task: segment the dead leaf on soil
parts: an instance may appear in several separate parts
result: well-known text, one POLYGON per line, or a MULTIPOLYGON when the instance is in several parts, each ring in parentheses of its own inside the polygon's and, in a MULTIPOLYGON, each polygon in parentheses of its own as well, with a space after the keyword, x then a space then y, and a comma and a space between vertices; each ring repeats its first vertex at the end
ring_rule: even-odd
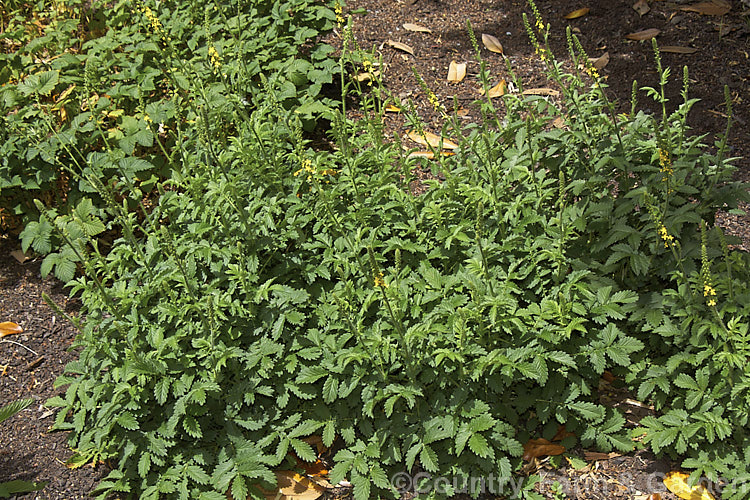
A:
POLYGON ((565 122, 564 120, 560 115, 553 120, 552 125, 556 128, 561 129, 565 127, 565 122))
POLYGON ((564 16, 564 18, 570 20, 582 17, 586 15, 590 12, 590 8, 586 7, 571 12, 564 16))
POLYGON ((394 113, 400 113, 402 109, 394 105, 387 105, 385 108, 385 112, 394 113))
POLYGON ((23 333, 24 329, 17 324, 13 322, 2 322, 0 325, 0 338, 10 335, 23 333))
POLYGON ((22 264, 31 259, 32 258, 28 256, 21 250, 15 250, 10 253, 12 257, 14 257, 18 262, 22 264))
POLYGON ((314 500, 318 498, 325 492, 326 488, 320 485, 308 478, 292 471, 275 471, 277 482, 277 490, 273 492, 263 491, 267 500, 314 500))
POLYGON ((417 32, 432 33, 432 30, 426 27, 411 23, 403 23, 403 28, 410 31, 417 32))
POLYGON ((561 93, 557 90, 549 88, 530 88, 523 91, 523 95, 530 95, 551 96, 557 96, 561 93))
POLYGON ((415 55, 413 49, 409 45, 399 42, 391 40, 387 40, 386 45, 387 45, 398 50, 400 50, 407 53, 411 55, 415 55))
MULTIPOLYGON (((433 159, 435 156, 433 152, 429 151, 416 151, 409 153, 408 158, 422 158, 433 159)), ((441 151, 441 156, 452 156, 456 154, 449 151, 441 151)))
POLYGON ((584 458, 588 461, 607 460, 618 457, 623 455, 615 452, 604 453, 598 452, 584 451, 584 458))
POLYGON ((482 42, 485 47, 492 52, 503 54, 503 48, 501 42, 495 37, 491 35, 487 34, 482 34, 482 42))
POLYGON ((625 38, 632 40, 641 41, 648 40, 653 38, 660 34, 661 30, 654 28, 650 28, 644 30, 626 35, 625 38))
POLYGON ((447 80, 450 82, 454 82, 456 83, 461 82, 465 78, 466 74, 466 63, 456 63, 456 61, 451 61, 449 68, 447 80))
POLYGON ((661 500, 661 495, 658 493, 652 493, 654 494, 646 495, 636 495, 632 497, 632 500, 661 500))
POLYGON ((543 438, 529 440, 524 446, 523 460, 530 462, 535 458, 546 456, 559 455, 565 452, 566 448, 561 445, 553 443, 543 438))
POLYGON ((679 46, 660 46, 659 48, 660 52, 674 53, 681 54, 692 54, 698 51, 698 48, 679 46))
POLYGON ((567 431, 565 425, 563 424, 559 426, 557 431, 555 435, 552 439, 553 443, 555 441, 560 441, 568 437, 575 437, 575 433, 567 431))
POLYGON ((647 1, 645 0, 638 0, 633 6, 633 8, 641 17, 650 11, 650 6, 649 6, 647 1))
POLYGON ((380 74, 377 72, 373 73, 369 72, 361 72, 357 74, 356 74, 354 78, 359 82, 362 83, 370 81, 372 81, 374 78, 380 74))
POLYGON ((447 149, 457 149, 459 145, 448 139, 441 139, 441 137, 426 130, 423 137, 418 131, 411 130, 407 132, 407 137, 418 144, 426 146, 428 145, 437 148, 441 147, 441 140, 442 142, 442 148, 447 149))
POLYGON ((609 52, 605 52, 604 54, 597 58, 589 58, 589 62, 592 64, 595 69, 600 70, 604 68, 609 63, 610 59, 609 52))
POLYGON ((691 12, 695 12, 703 15, 718 16, 722 16, 728 13, 731 9, 731 4, 725 0, 710 0, 712 1, 702 2, 686 6, 680 8, 680 10, 691 12))
POLYGON ((490 98, 494 98, 504 96, 507 91, 507 84, 504 78, 499 83, 488 90, 487 95, 490 98))
POLYGON ((715 500, 713 496, 703 485, 699 484, 691 488, 687 483, 689 476, 690 475, 682 472, 674 471, 667 474, 663 481, 665 485, 672 493, 685 500, 715 500))

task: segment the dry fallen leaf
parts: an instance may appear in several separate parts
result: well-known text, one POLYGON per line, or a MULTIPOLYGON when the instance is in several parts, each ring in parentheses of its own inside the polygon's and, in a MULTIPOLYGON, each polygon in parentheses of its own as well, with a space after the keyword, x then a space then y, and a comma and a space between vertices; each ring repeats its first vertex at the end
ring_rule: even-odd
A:
POLYGON ((264 491, 267 500, 314 500, 318 498, 325 492, 325 488, 308 478, 292 471, 276 471, 275 473, 277 480, 277 490, 273 492, 264 491))
POLYGON ((403 28, 407 30, 417 32, 432 33, 432 30, 426 27, 411 23, 403 23, 403 28))
POLYGON ((555 435, 552 439, 553 443, 555 441, 560 441, 568 437, 573 437, 576 435, 572 432, 567 431, 565 426, 564 424, 559 426, 557 431, 555 435))
POLYGON ((374 77, 378 75, 368 72, 361 72, 357 74, 356 74, 354 78, 359 82, 362 83, 370 81, 372 81, 374 77))
POLYGON ((399 50, 403 51, 412 55, 414 55, 414 51, 413 50, 409 45, 399 42, 391 40, 387 40, 386 45, 387 45, 398 50, 399 50))
POLYGON ((712 0, 707 2, 702 2, 679 8, 684 11, 695 12, 703 15, 722 16, 728 13, 731 9, 731 4, 725 0, 712 0))
POLYGON ((608 64, 610 60, 609 52, 605 52, 604 54, 597 58, 589 58, 589 60, 595 69, 600 70, 604 68, 608 64))
POLYGON ((633 5, 633 9, 641 16, 642 16, 649 12, 650 10, 647 0, 639 0, 633 5))
POLYGON ((297 460, 298 466, 304 470, 308 476, 311 476, 323 478, 327 476, 329 472, 324 463, 319 459, 316 462, 310 463, 299 459, 297 460))
POLYGON ((482 34, 482 42, 486 48, 492 52, 503 54, 503 49, 502 45, 499 40, 495 37, 491 35, 487 34, 482 34))
POLYGON ((561 129, 565 127, 565 122, 564 120, 560 115, 553 120, 552 125, 556 128, 561 129))
POLYGON ((490 98, 494 98, 504 96, 507 91, 507 84, 504 78, 499 83, 488 90, 487 95, 490 98))
MULTIPOLYGON (((408 158, 422 158, 433 159, 435 156, 433 152, 429 151, 415 151, 408 154, 408 158)), ((456 154, 449 151, 441 151, 441 156, 452 156, 456 154)))
POLYGON ((445 149, 457 149, 459 145, 448 139, 443 139, 435 134, 428 131, 425 131, 423 136, 418 132, 414 130, 407 131, 407 137, 418 144, 426 146, 428 145, 436 148, 440 147, 442 140, 442 147, 445 149))
POLYGON ((559 455, 565 452, 566 448, 561 445, 552 443, 543 438, 529 440, 524 446, 523 460, 531 462, 530 461, 541 456, 559 455))
POLYGON ((644 30, 626 35, 625 38, 638 41, 648 40, 657 36, 660 32, 660 30, 655 28, 650 28, 644 30))
POLYGON ((396 113, 400 113, 402 109, 394 105, 387 105, 385 108, 385 112, 396 113))
POLYGON ((569 20, 578 18, 582 17, 586 15, 590 12, 590 9, 586 7, 586 8, 577 9, 577 10, 571 12, 564 16, 564 18, 569 20))
POLYGON ((27 261, 31 258, 27 255, 21 250, 15 250, 11 252, 11 256, 15 258, 18 262, 22 264, 27 261))
POLYGON ((585 460, 589 461, 606 460, 614 458, 621 456, 621 454, 615 452, 603 453, 598 452, 584 451, 584 456, 585 460))
POLYGON ((464 63, 456 63, 455 61, 451 61, 449 68, 447 80, 450 82, 461 82, 465 78, 466 74, 466 69, 467 65, 464 63))
POLYGON ((674 53, 683 54, 692 54, 698 51, 698 48, 679 46, 660 46, 659 49, 662 52, 674 53))
POLYGON ((11 322, 2 322, 0 325, 0 338, 10 335, 15 334, 19 334, 24 331, 22 327, 15 323, 11 322))
POLYGON ((674 471, 667 474, 663 481, 665 485, 672 493, 685 500, 715 500, 712 494, 707 491, 705 487, 699 484, 691 488, 688 486, 687 481, 690 475, 682 472, 674 471))
POLYGON ((523 91, 523 95, 537 95, 546 96, 544 95, 553 96, 557 96, 561 93, 555 89, 547 88, 530 88, 523 91))

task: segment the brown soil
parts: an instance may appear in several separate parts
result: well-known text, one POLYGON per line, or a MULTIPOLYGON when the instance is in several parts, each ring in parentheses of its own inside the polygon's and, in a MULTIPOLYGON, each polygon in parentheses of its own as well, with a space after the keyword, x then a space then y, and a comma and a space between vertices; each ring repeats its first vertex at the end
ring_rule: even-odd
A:
POLYGON ((75 354, 68 350, 75 336, 75 329, 63 318, 56 316, 43 300, 42 294, 46 293, 69 314, 75 314, 77 307, 75 300, 68 299, 66 292, 54 277, 43 281, 40 276, 40 259, 22 264, 9 254, 20 247, 16 241, 0 238, 0 321, 12 321, 22 326, 25 332, 0 338, 0 406, 21 398, 33 398, 36 402, 0 425, 0 483, 11 480, 50 481, 43 490, 27 495, 22 498, 61 499, 73 499, 86 498, 94 485, 101 477, 101 472, 90 468, 75 471, 67 468, 64 463, 72 455, 63 433, 49 433, 48 429, 54 421, 54 412, 42 404, 54 395, 63 393, 63 389, 55 390, 53 386, 56 377, 61 374, 66 363, 75 359, 75 354))
MULTIPOLYGON (((672 68, 673 80, 667 89, 670 105, 678 104, 682 66, 690 66, 691 95, 701 99, 689 119, 695 133, 712 136, 726 128, 723 87, 728 85, 733 101, 735 125, 729 139, 732 156, 742 156, 736 178, 750 182, 750 112, 748 88, 750 81, 750 14, 740 1, 731 1, 732 10, 724 17, 707 16, 681 10, 694 0, 651 1, 649 12, 641 17, 631 6, 636 0, 618 1, 538 0, 539 10, 552 27, 551 44, 556 54, 564 60, 565 26, 574 28, 591 58, 609 51, 610 63, 600 71, 609 87, 610 97, 628 107, 633 78, 642 85, 656 86, 657 76, 650 43, 627 41, 624 35, 647 28, 660 28, 659 44, 698 48, 696 54, 662 54, 663 64, 672 68), (590 8, 588 15, 569 21, 562 16, 582 7, 590 8)), ((443 125, 412 73, 414 68, 447 108, 452 110, 454 95, 466 110, 465 121, 477 118, 471 103, 479 96, 478 69, 465 26, 468 18, 478 36, 484 33, 496 36, 525 87, 548 87, 543 68, 527 38, 520 18, 523 12, 531 13, 524 0, 350 0, 345 8, 365 12, 354 15, 354 35, 362 48, 375 47, 387 64, 382 77, 386 88, 401 99, 412 99, 427 128, 438 133, 443 125), (468 77, 459 84, 448 84, 446 77, 450 60, 468 63, 468 77), (390 39, 413 47, 414 57, 383 44, 390 39), (415 23, 432 29, 432 34, 406 31, 402 23, 415 23)), ((20 323, 26 332, 6 338, 0 345, 0 405, 25 397, 33 397, 37 402, 0 426, 0 482, 16 479, 50 482, 43 490, 18 498, 85 499, 104 472, 88 468, 73 471, 63 464, 71 454, 63 434, 47 432, 55 416, 41 404, 55 393, 53 381, 75 354, 68 351, 76 331, 61 318, 55 316, 41 298, 44 291, 69 312, 75 314, 76 305, 54 279, 41 280, 38 259, 21 264, 9 255, 20 246, 15 240, 0 237, 0 320, 20 323)), ((533 467, 543 478, 537 489, 552 499, 551 486, 558 480, 568 498, 594 499, 615 497, 630 498, 643 493, 661 492, 663 498, 676 498, 664 492, 659 477, 678 465, 642 451, 625 456, 591 459, 586 469, 576 471, 570 467, 552 468, 549 458, 533 467)), ((721 221, 730 232, 743 238, 745 250, 750 248, 750 216, 722 216, 721 221)), ((494 82, 511 79, 500 55, 481 50, 494 82)), ((632 413, 631 419, 648 410, 629 403, 628 394, 609 388, 602 395, 632 413)), ((386 125, 388 134, 404 134, 404 123, 398 115, 389 115, 386 125)), ((641 93, 642 106, 655 112, 657 108, 641 93)), ((573 450, 582 457, 586 450, 573 450)))

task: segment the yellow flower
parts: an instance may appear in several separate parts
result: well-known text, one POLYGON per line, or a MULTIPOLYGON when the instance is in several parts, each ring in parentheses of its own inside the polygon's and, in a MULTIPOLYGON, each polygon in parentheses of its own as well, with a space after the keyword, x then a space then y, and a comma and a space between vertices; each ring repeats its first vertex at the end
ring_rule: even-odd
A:
POLYGON ((146 17, 150 24, 153 31, 157 33, 160 33, 163 27, 160 21, 156 15, 149 6, 144 6, 142 10, 143 13, 146 17))
POLYGON ((704 297, 713 296, 717 295, 715 289, 710 285, 705 283, 704 288, 704 297))
POLYGON ((707 303, 708 306, 711 307, 716 306, 717 303, 715 299, 710 299, 707 303))
POLYGON ((428 99, 430 103, 437 112, 441 111, 440 103, 438 98, 432 90, 428 89, 428 99))
POLYGON ((335 5, 334 11, 336 16, 336 21, 339 26, 339 28, 344 24, 345 20, 343 16, 343 8, 341 4, 337 1, 335 5))
POLYGON ((664 243, 665 248, 667 248, 674 243, 674 236, 670 235, 668 231, 664 225, 662 224, 659 229, 658 231, 664 243))
POLYGON ((383 277, 384 276, 382 272, 379 273, 379 274, 374 277, 374 285, 377 289, 377 287, 388 288, 388 284, 385 281, 383 277))
POLYGON ((218 71, 221 67, 221 60, 217 50, 213 45, 208 48, 208 54, 211 65, 213 68, 214 72, 218 71))
POLYGON ((542 48, 541 46, 537 46, 535 50, 536 53, 542 61, 543 62, 547 62, 550 58, 546 48, 542 48))
POLYGON ((659 151, 659 159, 661 168, 660 172, 667 174, 668 176, 673 174, 672 161, 669 152, 665 150, 660 148, 659 151))

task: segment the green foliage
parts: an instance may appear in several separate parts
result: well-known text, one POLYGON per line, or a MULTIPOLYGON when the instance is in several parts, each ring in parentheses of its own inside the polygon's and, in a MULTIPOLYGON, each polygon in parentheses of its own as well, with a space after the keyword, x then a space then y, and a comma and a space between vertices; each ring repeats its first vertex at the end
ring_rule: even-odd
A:
MULTIPOLYGON (((280 104, 287 109, 295 108, 308 129, 322 116, 330 117, 333 101, 322 94, 323 86, 331 83, 339 65, 328 57, 333 48, 316 40, 332 29, 336 14, 323 3, 312 0, 246 0, 239 2, 178 2, 174 5, 160 4, 159 10, 147 3, 68 0, 8 11, 8 26, 2 31, 9 51, 0 55, 0 210, 21 216, 25 229, 22 239, 35 242, 33 249, 49 256, 44 271, 54 268, 59 279, 70 280, 76 261, 64 240, 49 232, 33 201, 38 198, 64 216, 83 200, 92 202, 98 216, 109 222, 115 217, 105 210, 109 196, 128 197, 137 202, 133 189, 148 197, 156 182, 165 178, 178 160, 175 147, 181 140, 178 132, 202 116, 196 108, 185 114, 184 104, 198 96, 212 95, 212 105, 224 107, 248 107, 248 97, 262 90, 266 78, 276 82, 280 104)), ((220 114, 215 115, 225 135, 233 135, 233 125, 220 114)))
MULTIPOLYGON (((42 489, 48 483, 44 482, 34 482, 19 480, 13 480, 0 483, 0 498, 9 498, 14 495, 20 493, 25 493, 42 489)), ((4 421, 31 405, 35 401, 31 398, 11 402, 0 408, 0 424, 4 421)))
MULTIPOLYGON (((382 88, 361 96, 366 118, 354 122, 336 114, 331 133, 337 149, 314 152, 303 138, 300 115, 285 106, 285 80, 268 80, 262 93, 249 94, 249 111, 219 85, 195 89, 196 101, 172 100, 187 119, 168 181, 157 180, 158 204, 138 217, 103 184, 93 184, 123 234, 105 254, 94 237, 102 227, 91 203, 78 207, 65 219, 48 210, 23 243, 43 247, 52 230, 67 241, 74 232, 89 245, 70 245, 86 273, 70 282, 72 294, 80 294, 86 319, 76 342, 80 356, 57 382, 66 392, 47 403, 59 408, 54 428, 70 431, 73 466, 108 459, 114 470, 98 487, 99 497, 186 498, 261 497, 275 480, 273 469, 295 467, 289 452, 308 462, 317 457, 304 438, 316 434, 334 451, 330 482, 351 481, 355 499, 399 496, 390 482, 396 472, 419 470, 447 478, 509 477, 521 465, 522 443, 541 429, 563 423, 587 446, 626 452, 635 447, 621 413, 601 405, 596 391, 602 372, 612 370, 658 408, 658 415, 641 422, 646 441, 656 452, 687 457, 683 464, 713 479, 743 480, 750 465, 746 432, 750 398, 747 309, 750 278, 748 255, 731 250, 714 220, 717 209, 734 209, 747 195, 746 186, 733 182, 723 139, 712 154, 685 127, 691 99, 659 118, 639 112, 616 114, 597 75, 563 74, 545 44, 547 33, 528 30, 562 95, 560 102, 514 92, 504 96, 502 112, 489 100, 483 103, 484 124, 462 127, 456 118, 443 130, 460 144, 454 157, 437 156, 431 165, 439 176, 422 196, 411 195, 409 173, 423 160, 408 157, 399 145, 384 143, 380 127, 385 101, 382 88), (564 115, 564 128, 550 126, 564 115)), ((574 68, 588 59, 569 33, 574 68)), ((341 64, 361 65, 368 56, 344 54, 341 64)), ((533 477, 523 484, 522 497, 535 498, 533 477)), ((663 103, 663 87, 646 92, 663 103)))
POLYGON ((0 409, 0 423, 6 420, 20 411, 21 411, 33 403, 33 399, 29 398, 28 399, 20 400, 9 403, 4 406, 0 409))

